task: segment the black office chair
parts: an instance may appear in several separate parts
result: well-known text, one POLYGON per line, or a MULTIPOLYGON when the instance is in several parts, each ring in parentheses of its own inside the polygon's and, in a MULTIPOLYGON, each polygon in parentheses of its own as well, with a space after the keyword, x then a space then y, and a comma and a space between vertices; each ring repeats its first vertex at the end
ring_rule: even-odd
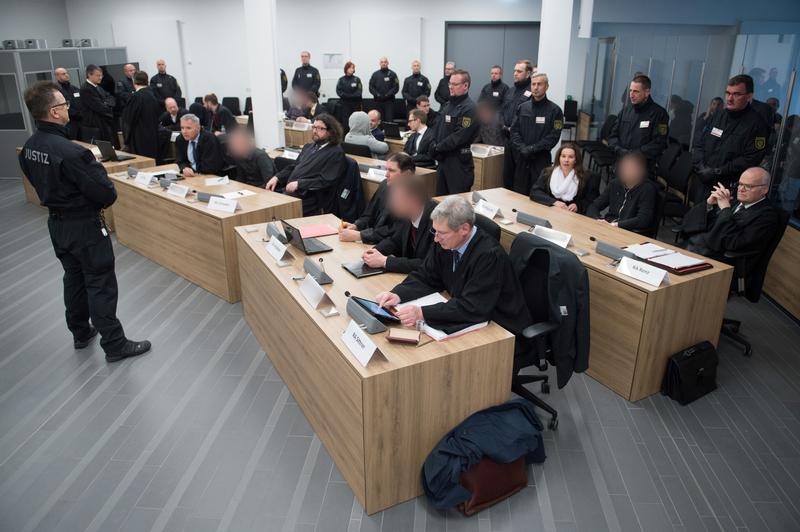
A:
POLYGON ((196 97, 193 102, 201 105, 203 104, 203 97, 196 97))
POLYGON ((245 100, 244 115, 249 115, 252 110, 252 99, 249 95, 245 100))
POLYGON ((355 144, 345 142, 342 145, 344 152, 349 155, 361 156, 363 157, 372 158, 372 153, 369 147, 365 145, 355 144))
POLYGON ((186 104, 186 99, 182 97, 178 97, 177 99, 176 97, 176 103, 178 104, 179 108, 185 108, 186 104))
MULTIPOLYGON (((763 252, 728 252, 724 253, 725 261, 734 265, 734 286, 732 294, 744 297, 755 304, 760 298, 770 259, 777 248, 785 232, 790 215, 787 211, 780 210, 779 224, 772 238, 763 252)), ((744 356, 752 356, 752 347, 748 340, 739 333, 742 325, 740 320, 724 318, 721 331, 723 335, 740 344, 745 348, 744 356)))
POLYGON ((577 126, 578 116, 578 102, 575 100, 565 100, 563 110, 563 129, 569 131, 570 131, 570 141, 572 138, 572 130, 577 126))
POLYGON ((238 97, 222 97, 222 105, 229 109, 234 116, 241 115, 240 101, 238 97))
POLYGON ((676 143, 670 143, 659 158, 657 162, 656 171, 656 179, 663 187, 667 188, 667 174, 674 164, 681 151, 681 146, 676 143))
POLYGON ((658 189, 657 194, 653 223, 650 228, 644 232, 644 235, 657 240, 660 226, 664 216, 664 209, 666 200, 666 196, 664 192, 658 189))
POLYGON ((501 234, 501 229, 499 225, 492 220, 485 216, 477 213, 475 213, 475 224, 480 230, 484 231, 488 234, 498 242, 500 242, 501 234))
POLYGON ((691 183, 692 167, 692 157, 690 152, 681 152, 671 166, 664 175, 665 187, 665 198, 663 212, 663 218, 668 217, 681 220, 689 209, 689 188, 691 183))

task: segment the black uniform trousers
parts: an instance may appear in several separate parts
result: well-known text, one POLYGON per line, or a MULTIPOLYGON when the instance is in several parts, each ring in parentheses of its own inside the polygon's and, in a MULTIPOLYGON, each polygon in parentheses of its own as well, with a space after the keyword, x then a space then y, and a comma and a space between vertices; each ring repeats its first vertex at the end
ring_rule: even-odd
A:
POLYGON ((390 100, 374 100, 374 104, 376 109, 381 113, 382 121, 388 122, 392 122, 394 118, 394 106, 395 98, 390 100))
POLYGON ((466 149, 448 153, 439 159, 437 170, 438 175, 436 191, 437 196, 455 194, 471 191, 474 181, 474 163, 470 149, 466 149))
POLYGON ((358 111, 362 111, 362 101, 349 101, 342 99, 339 106, 340 112, 340 121, 345 130, 349 132, 349 118, 353 113, 358 111))
POLYGON ((102 233, 103 225, 99 216, 87 214, 75 217, 63 217, 57 214, 51 214, 48 220, 48 227, 56 256, 61 261, 64 271, 63 283, 67 325, 75 340, 84 340, 89 334, 89 318, 101 335, 100 345, 107 354, 120 351, 127 341, 123 328, 116 316, 118 289, 115 271, 115 262, 111 239, 102 233))

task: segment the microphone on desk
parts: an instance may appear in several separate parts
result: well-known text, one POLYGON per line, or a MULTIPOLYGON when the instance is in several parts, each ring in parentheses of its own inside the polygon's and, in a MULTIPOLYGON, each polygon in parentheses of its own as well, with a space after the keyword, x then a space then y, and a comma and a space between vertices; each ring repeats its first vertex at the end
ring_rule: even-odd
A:
POLYGON ((592 236, 590 236, 589 239, 590 241, 595 242, 597 240, 596 237, 592 236))
POLYGON ((351 293, 349 291, 345 291, 344 294, 347 298, 351 297, 351 293))
POLYGON ((318 259, 322 269, 322 272, 325 273, 324 261, 323 258, 320 258, 318 259))

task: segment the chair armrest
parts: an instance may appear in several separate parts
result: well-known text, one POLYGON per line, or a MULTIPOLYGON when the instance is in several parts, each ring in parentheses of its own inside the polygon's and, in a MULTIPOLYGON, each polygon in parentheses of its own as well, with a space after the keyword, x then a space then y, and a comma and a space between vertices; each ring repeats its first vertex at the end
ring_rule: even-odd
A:
POLYGON ((739 251, 741 252, 733 251, 726 251, 724 254, 724 258, 735 259, 745 258, 758 255, 760 252, 756 250, 751 251, 739 251))
POLYGON ((533 339, 546 334, 552 332, 558 328, 559 324, 555 322, 550 321, 546 322, 539 322, 525 328, 522 332, 523 336, 528 339, 533 339))

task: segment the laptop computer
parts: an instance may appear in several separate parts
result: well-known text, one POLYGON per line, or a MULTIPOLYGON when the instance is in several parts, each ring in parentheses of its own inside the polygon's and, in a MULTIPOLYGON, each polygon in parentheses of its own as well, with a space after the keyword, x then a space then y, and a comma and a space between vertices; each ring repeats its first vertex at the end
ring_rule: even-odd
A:
POLYGON ((359 279, 373 276, 385 273, 385 270, 378 268, 372 268, 368 266, 362 261, 354 261, 356 262, 343 263, 342 266, 345 270, 359 279))
POLYGON ((95 140, 94 143, 100 151, 101 155, 101 162, 113 161, 116 162, 134 159, 136 156, 128 155, 123 155, 117 154, 111 142, 100 140, 95 140))
POLYGON ((401 138, 399 126, 395 123, 391 122, 385 122, 385 121, 381 123, 381 128, 384 132, 386 138, 399 139, 401 138))
POLYGON ((311 238, 303 239, 299 229, 282 220, 280 220, 287 238, 288 242, 302 251, 307 255, 311 255, 334 250, 332 248, 316 238, 311 238))

